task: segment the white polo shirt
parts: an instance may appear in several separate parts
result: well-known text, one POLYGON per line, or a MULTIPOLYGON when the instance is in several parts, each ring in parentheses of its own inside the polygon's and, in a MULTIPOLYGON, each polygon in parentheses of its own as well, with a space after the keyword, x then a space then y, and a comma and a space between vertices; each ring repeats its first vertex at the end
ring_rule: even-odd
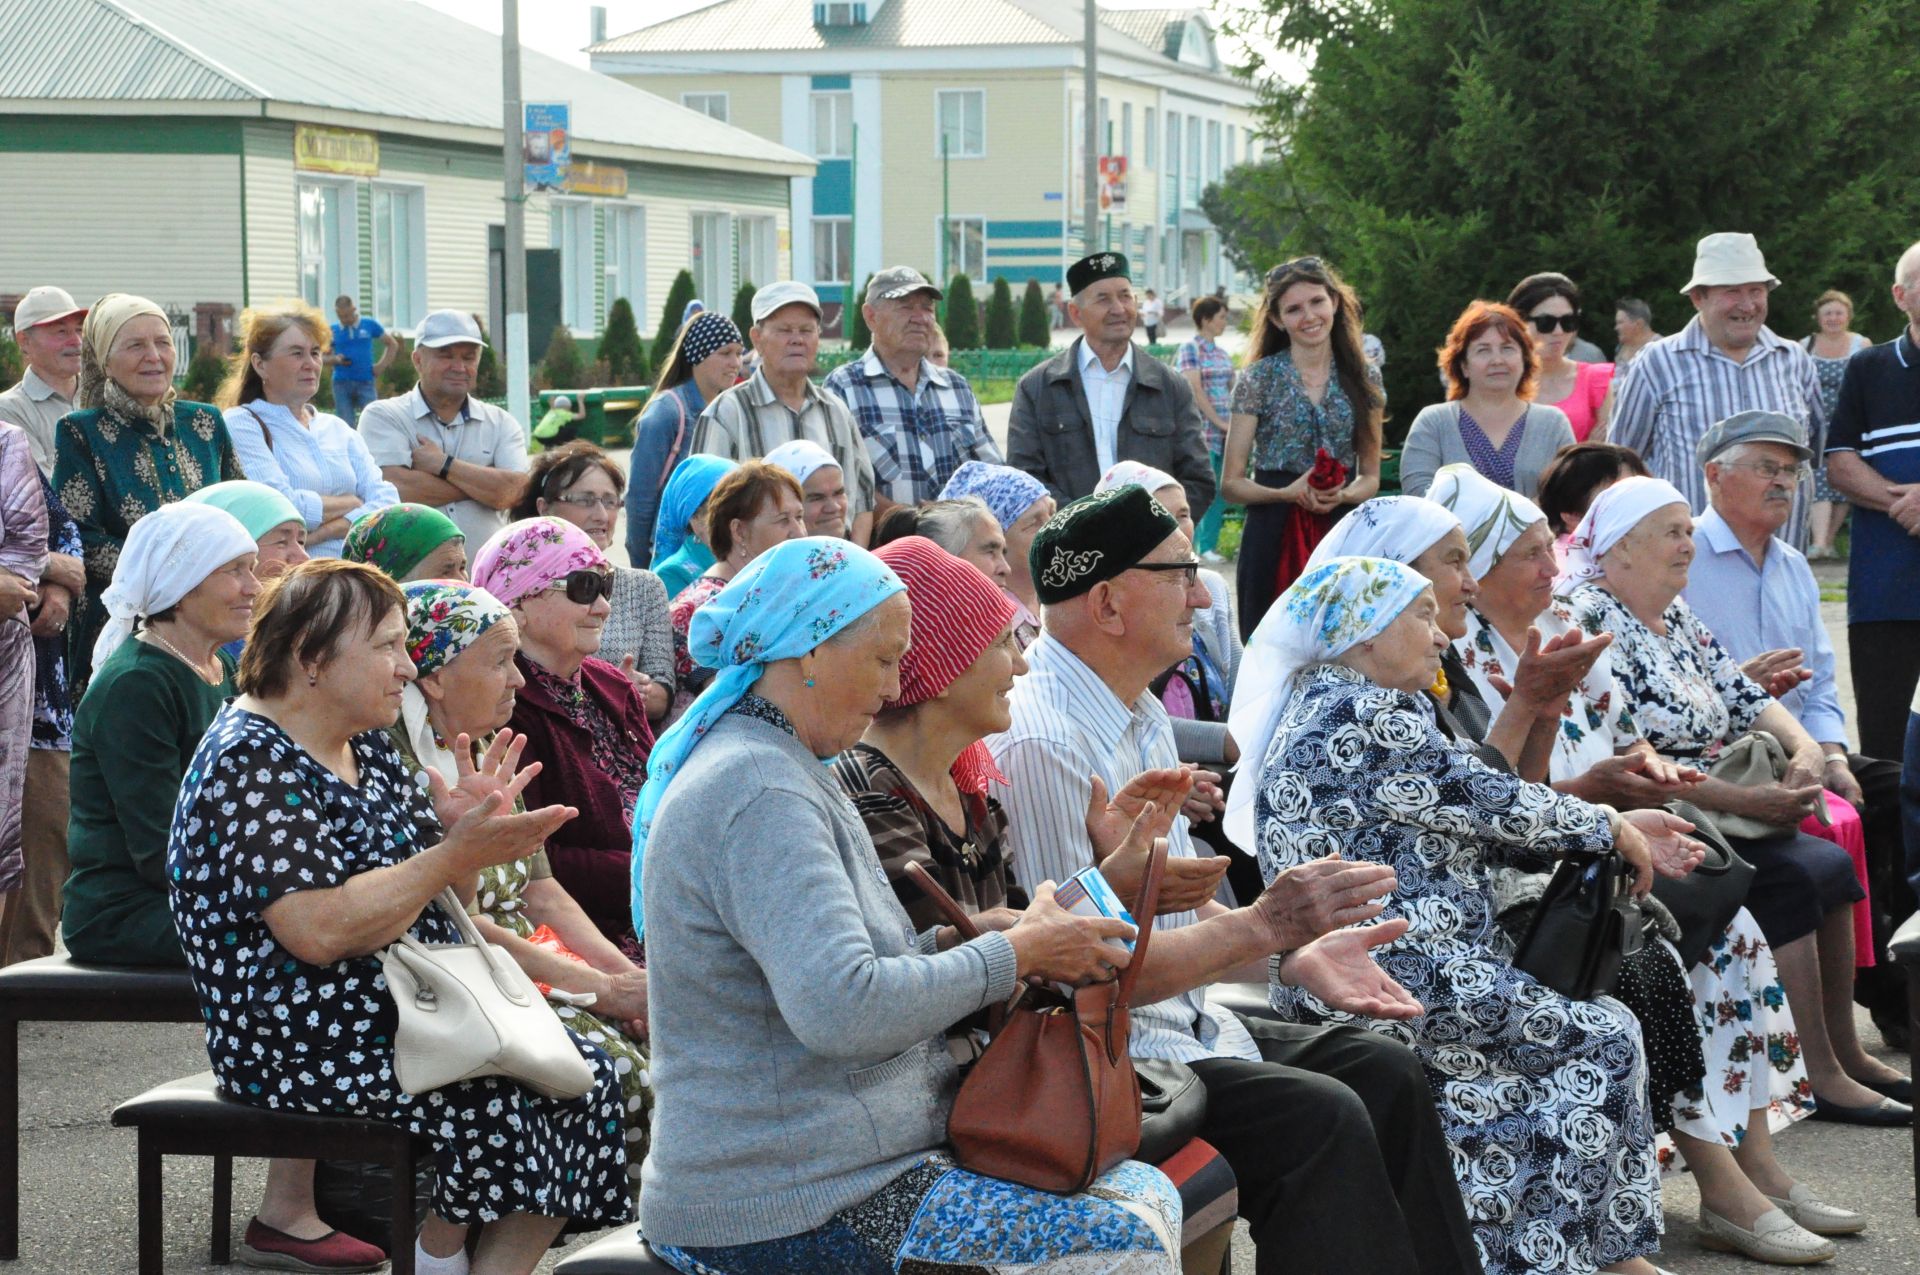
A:
MULTIPOLYGON (((497 469, 525 472, 529 466, 525 435, 519 423, 506 412, 469 396, 462 406, 460 420, 450 423, 438 419, 417 386, 404 395, 376 401, 361 412, 357 428, 377 465, 410 467, 417 438, 432 440, 454 459, 497 469)), ((493 533, 508 524, 509 514, 470 499, 463 499, 438 507, 462 529, 470 558, 493 533)))

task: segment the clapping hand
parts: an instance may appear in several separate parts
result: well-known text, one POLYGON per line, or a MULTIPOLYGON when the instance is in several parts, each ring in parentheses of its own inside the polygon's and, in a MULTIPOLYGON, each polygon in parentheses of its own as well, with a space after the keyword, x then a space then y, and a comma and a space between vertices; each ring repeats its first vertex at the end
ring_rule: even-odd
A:
POLYGON ((1224 791, 1220 786, 1221 776, 1215 772, 1195 768, 1191 771, 1193 786, 1181 810, 1192 823, 1208 822, 1218 817, 1225 807, 1224 791))
POLYGON ((1532 705, 1538 715, 1557 717, 1564 712, 1569 696, 1587 674, 1599 656, 1614 640, 1610 633, 1602 633, 1589 638, 1576 629, 1543 641, 1536 627, 1530 626, 1525 647, 1521 653, 1511 681, 1495 676, 1488 680, 1504 698, 1532 705))
POLYGON ((1622 814, 1623 820, 1638 831, 1645 840, 1653 870, 1660 875, 1676 879, 1688 876, 1704 859, 1707 849, 1704 844, 1686 835, 1697 829, 1693 823, 1664 810, 1648 809, 1622 814))
POLYGON ((1386 865, 1348 861, 1334 854, 1280 872, 1249 909, 1265 925, 1270 952, 1302 948, 1330 931, 1372 920, 1384 910, 1384 904, 1376 900, 1397 888, 1397 876, 1386 865))
POLYGON ((1424 1006, 1376 964, 1371 951, 1401 937, 1409 927, 1406 919, 1398 918, 1369 926, 1332 932, 1287 955, 1279 972, 1282 981, 1312 993, 1331 1008, 1363 1016, 1386 1019, 1409 1019, 1423 1015, 1424 1006))
MULTIPOLYGON (((1114 891, 1130 908, 1137 899, 1156 845, 1170 832, 1175 809, 1148 801, 1131 824, 1121 845, 1099 862, 1100 872, 1114 891)), ((1170 856, 1164 868, 1155 910, 1157 916, 1195 909, 1214 897, 1228 865, 1226 857, 1195 858, 1170 856)), ((1096 801, 1103 795, 1098 778, 1094 779, 1096 801)))
POLYGON ((1803 651, 1797 648, 1785 648, 1761 652, 1743 663, 1741 667, 1743 673, 1762 687, 1773 698, 1778 699, 1814 677, 1811 671, 1803 666, 1803 651))
POLYGON ((444 827, 450 827, 492 794, 499 793, 502 797, 499 808, 509 810, 529 781, 540 773, 543 764, 537 761, 522 769, 515 769, 525 746, 525 736, 504 728, 497 733, 477 764, 472 760, 472 740, 465 732, 457 736, 452 748, 457 770, 456 782, 450 787, 436 767, 426 767, 433 804, 444 827))

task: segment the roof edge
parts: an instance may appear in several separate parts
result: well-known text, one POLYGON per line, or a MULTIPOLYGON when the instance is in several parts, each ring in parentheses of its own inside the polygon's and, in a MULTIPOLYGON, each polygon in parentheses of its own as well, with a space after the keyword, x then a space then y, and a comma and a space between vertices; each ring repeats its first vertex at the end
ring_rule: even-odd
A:
POLYGON ((117 14, 126 22, 146 32, 149 36, 226 80, 230 85, 256 99, 265 99, 268 95, 263 88, 170 33, 135 11, 123 0, 94 0, 99 6, 117 14))

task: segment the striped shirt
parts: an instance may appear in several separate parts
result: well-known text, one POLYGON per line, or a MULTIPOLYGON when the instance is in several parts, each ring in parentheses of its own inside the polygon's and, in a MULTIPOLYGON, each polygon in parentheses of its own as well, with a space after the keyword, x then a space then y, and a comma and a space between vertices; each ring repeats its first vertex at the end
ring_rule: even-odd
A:
POLYGON ((781 445, 804 437, 819 444, 834 456, 841 467, 853 516, 873 511, 875 487, 873 466, 849 410, 840 399, 807 381, 804 406, 797 412, 779 398, 759 368, 750 378, 718 395, 703 410, 695 427, 691 451, 741 462, 762 458, 781 445))
MULTIPOLYGON (((1009 786, 1001 794, 1008 820, 1007 843, 1015 877, 1032 888, 1047 880, 1060 882, 1095 862, 1085 823, 1094 773, 1115 794, 1144 769, 1179 765, 1170 719, 1156 697, 1145 691, 1130 708, 1083 661, 1051 635, 1043 634, 1025 653, 1030 668, 1011 692, 1011 729, 986 741, 1009 786)), ((1208 1005, 1203 987, 1133 1010, 1130 1051, 1136 1056, 1187 1062, 1219 1056, 1257 1062, 1261 1056, 1246 1028, 1229 1011, 1208 1005)), ((1184 815, 1176 818, 1167 842, 1170 856, 1196 857, 1184 815)), ((1197 923, 1195 911, 1158 915, 1155 929, 1171 930, 1197 923)))
POLYGON ((888 369, 871 346, 862 358, 838 367, 824 380, 823 389, 840 398, 851 411, 867 448, 878 487, 893 502, 910 505, 937 498, 949 478, 968 459, 1003 465, 1004 459, 988 432, 978 400, 964 376, 921 359, 915 391, 910 391, 888 369))
MULTIPOLYGON (((1647 344, 1620 378, 1607 441, 1638 451, 1654 476, 1667 480, 1687 496, 1696 517, 1709 505, 1706 480, 1695 449, 1710 426, 1741 411, 1764 410, 1783 413, 1801 422, 1816 457, 1822 452, 1827 425, 1817 370, 1807 351, 1762 327, 1744 361, 1736 361, 1711 344, 1697 315, 1681 332, 1647 344)), ((1791 545, 1804 545, 1807 511, 1813 496, 1812 476, 1802 479, 1789 523, 1778 534, 1791 545)))

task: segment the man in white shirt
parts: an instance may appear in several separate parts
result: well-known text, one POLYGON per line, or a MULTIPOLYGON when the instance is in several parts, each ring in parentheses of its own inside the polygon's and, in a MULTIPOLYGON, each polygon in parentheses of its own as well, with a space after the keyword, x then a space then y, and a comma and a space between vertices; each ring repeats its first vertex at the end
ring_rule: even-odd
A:
POLYGON ((32 289, 17 305, 14 317, 14 337, 28 366, 20 382, 0 394, 0 420, 20 426, 29 436, 33 458, 44 476, 52 478, 57 421, 75 409, 75 398, 81 366, 82 331, 87 311, 62 289, 45 286, 32 289))
MULTIPOLYGON (((1423 1068, 1405 1047, 1365 1029, 1311 1027, 1242 1016, 1207 1002, 1206 983, 1223 979, 1265 981, 1270 956, 1282 980, 1335 994, 1353 1012, 1391 1018, 1418 1013, 1417 1003, 1373 965, 1366 950, 1403 932, 1402 923, 1336 931, 1378 915, 1377 897, 1393 889, 1392 873, 1382 867, 1330 859, 1280 875, 1252 907, 1232 910, 1209 898, 1179 898, 1159 910, 1151 955, 1136 990, 1130 1047, 1135 1056, 1184 1062, 1208 1089, 1207 1117, 1199 1133, 1228 1159, 1264 1269, 1477 1273, 1481 1268, 1423 1068)), ((1171 517, 1144 489, 1129 484, 1068 505, 1036 534, 1029 556, 1047 632, 1028 649, 1029 672, 1014 683, 1011 729, 986 741, 1007 786, 1001 790, 1013 873, 1025 884, 1062 880, 1097 861, 1124 899, 1132 893, 1115 835, 1126 820, 1096 799, 1095 778, 1111 794, 1179 766, 1169 719, 1147 684, 1190 652, 1192 612, 1209 601, 1189 543, 1171 517)), ((1169 882, 1190 878, 1195 852, 1183 816, 1168 823, 1169 882)))
POLYGON ((429 314, 420 325, 412 358, 419 379, 415 388, 404 395, 374 402, 361 413, 359 429, 372 456, 404 501, 438 507, 462 529, 470 559, 493 533, 508 524, 508 513, 523 495, 528 458, 524 431, 510 415, 471 396, 484 339, 470 314, 443 309, 429 314))

